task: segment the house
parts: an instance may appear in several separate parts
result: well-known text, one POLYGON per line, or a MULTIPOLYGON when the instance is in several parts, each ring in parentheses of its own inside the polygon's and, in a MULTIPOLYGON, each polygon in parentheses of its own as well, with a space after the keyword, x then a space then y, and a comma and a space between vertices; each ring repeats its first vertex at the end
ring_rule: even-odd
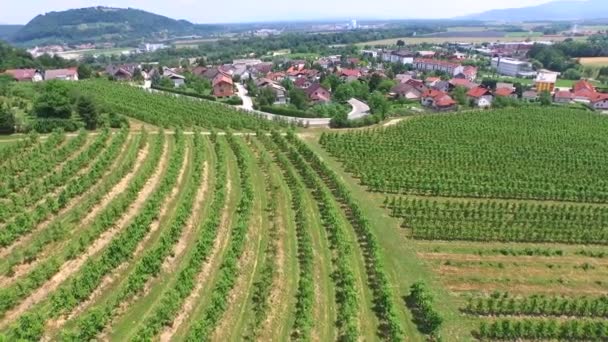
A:
POLYGON ((339 75, 343 80, 347 81, 351 81, 358 80, 362 75, 360 71, 361 70, 353 69, 342 69, 339 71, 339 75))
POLYGON ((421 80, 411 79, 404 83, 412 86, 419 90, 421 93, 426 91, 428 88, 421 80))
POLYGON ((493 100, 493 96, 491 92, 486 88, 480 86, 469 90, 467 93, 467 97, 478 107, 491 107, 493 100))
POLYGON ((192 74, 198 77, 200 77, 202 78, 204 74, 204 73, 209 69, 203 66, 197 66, 199 67, 195 67, 192 71, 192 74))
POLYGON ((271 89, 275 94, 275 104, 287 104, 287 90, 282 86, 276 82, 271 80, 267 78, 263 78, 256 82, 256 86, 260 89, 267 88, 271 89))
POLYGON ((502 88, 515 89, 514 84, 510 83, 501 82, 497 82, 495 89, 502 88))
POLYGON ((425 80, 425 85, 429 87, 431 87, 433 86, 440 81, 441 81, 441 78, 439 77, 427 77, 425 80))
POLYGON ((8 69, 3 74, 12 76, 15 81, 20 82, 38 82, 43 81, 43 75, 39 70, 35 69, 8 69))
POLYGON ((573 85, 572 92, 572 99, 576 101, 582 102, 586 102, 588 103, 595 99, 597 95, 597 92, 595 88, 592 84, 585 80, 581 80, 573 85))
POLYGON ((234 95, 234 86, 232 78, 228 74, 219 73, 215 78, 212 83, 214 96, 219 97, 229 97, 234 95))
POLYGON ((536 72, 533 71, 532 64, 529 62, 519 60, 505 57, 494 57, 491 62, 491 67, 497 70, 498 74, 514 77, 532 77, 536 76, 536 72))
POLYGON ((274 81, 278 82, 282 82, 284 80, 286 76, 284 72, 271 72, 267 74, 266 77, 267 78, 274 81))
POLYGON ((451 84, 447 81, 438 81, 440 82, 436 82, 435 85, 431 88, 444 92, 449 92, 452 88, 451 84))
POLYGON ((455 75, 454 78, 464 79, 473 82, 477 77, 477 68, 472 66, 464 66, 462 72, 455 75))
POLYGON ((183 86, 185 83, 185 77, 182 75, 176 72, 176 71, 166 67, 163 67, 163 77, 165 77, 169 79, 174 83, 174 87, 177 88, 183 86))
POLYGON ((557 79, 558 73, 552 72, 542 71, 538 73, 538 74, 535 80, 535 86, 537 92, 541 92, 546 91, 550 93, 554 91, 557 79))
POLYGON ((557 91, 554 95, 554 102, 559 103, 569 103, 571 102, 573 98, 573 94, 569 91, 557 91))
POLYGON ((599 94, 592 100, 591 101, 591 107, 597 110, 608 110, 608 94, 599 94))
POLYGON ((215 67, 214 68, 210 68, 202 72, 201 77, 207 79, 211 81, 213 81, 215 78, 220 72, 219 68, 215 67))
POLYGON ((405 64, 413 64, 415 55, 413 52, 406 50, 399 50, 397 51, 393 51, 391 54, 390 62, 394 63, 405 64))
POLYGON ((319 83, 315 83, 305 90, 305 91, 310 101, 317 103, 326 103, 331 101, 331 92, 325 88, 319 83))
POLYGON ((294 82, 294 86, 301 89, 306 89, 310 87, 313 83, 314 82, 312 82, 306 78, 302 77, 303 78, 299 78, 294 82))
POLYGON ((423 58, 433 58, 435 56, 436 52, 434 51, 417 51, 417 55, 423 58))
POLYGON ((404 83, 400 83, 393 87, 390 92, 394 97, 399 99, 416 100, 420 99, 422 95, 422 91, 419 89, 409 84, 404 83))
POLYGON ((140 69, 140 66, 136 64, 125 64, 123 65, 111 65, 106 68, 106 73, 111 76, 115 79, 119 81, 128 81, 132 80, 134 74, 135 74, 136 70, 140 69))
POLYGON ((446 73, 452 76, 456 75, 463 72, 464 68, 463 66, 459 64, 441 60, 420 58, 414 60, 414 68, 426 72, 430 72, 437 71, 446 73))
POLYGON ((498 88, 494 91, 494 95, 497 97, 507 97, 517 99, 517 94, 513 88, 507 87, 499 87, 501 88, 496 87, 498 88))
POLYGON ((421 104, 439 111, 445 111, 455 109, 457 106, 457 104, 447 93, 433 89, 429 89, 422 94, 421 99, 421 104))
POLYGON ((524 91, 522 94, 522 100, 530 102, 533 101, 537 101, 539 98, 539 94, 537 91, 529 90, 528 91, 524 91))
POLYGON ((250 68, 250 71, 253 73, 261 74, 265 75, 271 72, 273 67, 273 63, 258 63, 250 68))
POLYGON ((74 81, 78 81, 78 73, 76 68, 70 68, 68 69, 60 69, 48 70, 45 72, 44 79, 47 80, 59 80, 74 81))

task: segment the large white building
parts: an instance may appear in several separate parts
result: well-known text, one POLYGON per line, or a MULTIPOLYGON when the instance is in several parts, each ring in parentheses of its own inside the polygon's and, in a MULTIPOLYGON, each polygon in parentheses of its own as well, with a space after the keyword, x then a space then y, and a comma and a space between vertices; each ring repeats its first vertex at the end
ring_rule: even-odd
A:
POLYGON ((516 77, 520 76, 523 77, 532 77, 536 76, 536 72, 533 71, 531 63, 524 61, 503 57, 496 57, 492 59, 491 64, 492 68, 496 69, 499 74, 507 76, 516 77))

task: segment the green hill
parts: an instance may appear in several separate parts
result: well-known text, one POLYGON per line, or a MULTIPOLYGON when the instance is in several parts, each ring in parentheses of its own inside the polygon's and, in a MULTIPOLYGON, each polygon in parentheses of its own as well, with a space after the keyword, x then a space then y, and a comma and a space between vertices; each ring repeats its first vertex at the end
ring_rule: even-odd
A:
POLYGON ((8 25, 0 24, 0 39, 3 40, 10 40, 14 34, 20 30, 23 26, 24 25, 8 25))
POLYGON ((126 9, 103 7, 92 7, 58 12, 52 12, 37 16, 12 36, 12 42, 20 44, 67 43, 96 42, 114 42, 125 43, 144 39, 159 40, 182 35, 201 34, 214 28, 211 26, 196 25, 184 20, 176 20, 163 16, 131 8, 126 9))

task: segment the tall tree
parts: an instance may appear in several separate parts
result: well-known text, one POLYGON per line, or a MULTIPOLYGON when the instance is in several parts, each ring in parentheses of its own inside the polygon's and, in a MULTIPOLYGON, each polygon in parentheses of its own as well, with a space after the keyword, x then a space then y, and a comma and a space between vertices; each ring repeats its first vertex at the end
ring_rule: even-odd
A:
POLYGON ((15 117, 12 111, 5 104, 0 102, 0 134, 11 134, 15 132, 15 128, 16 122, 15 117))
POLYGON ((67 88, 58 81, 49 81, 44 86, 42 94, 35 101, 33 110, 36 116, 43 118, 58 118, 69 119, 72 114, 72 105, 69 98, 67 88))
POLYGON ((91 98, 87 96, 80 96, 77 101, 76 108, 79 115, 82 119, 85 124, 86 129, 90 130, 94 130, 97 128, 99 121, 99 114, 95 104, 91 98))

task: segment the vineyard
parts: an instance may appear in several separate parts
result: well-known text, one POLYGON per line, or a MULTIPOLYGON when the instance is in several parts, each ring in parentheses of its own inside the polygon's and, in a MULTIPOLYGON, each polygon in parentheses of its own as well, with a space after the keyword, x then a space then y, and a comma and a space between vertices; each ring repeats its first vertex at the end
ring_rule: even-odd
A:
POLYGON ((309 143, 338 160, 354 187, 360 185, 389 216, 400 221, 403 233, 409 237, 416 256, 437 278, 433 291, 422 285, 416 285, 407 300, 421 330, 429 330, 435 317, 450 316, 473 338, 486 341, 505 340, 538 340, 599 341, 608 339, 608 327, 605 323, 608 285, 608 254, 604 248, 608 243, 608 184, 604 176, 608 168, 606 155, 608 119, 599 115, 562 109, 529 108, 419 117, 392 127, 322 134, 317 143, 309 139, 309 143), (432 295, 447 295, 442 305, 433 304, 432 295), (415 315, 426 312, 423 320, 415 315))
MULTIPOLYGON (((383 252, 371 222, 341 178, 294 134, 257 132, 238 134, 174 130, 135 131, 126 128, 89 133, 66 134, 58 132, 42 137, 32 136, 1 147, 0 174, 0 227, 0 335, 6 341, 105 340, 116 341, 335 340, 423 340, 417 331, 392 272, 386 269, 383 252)), ((260 121, 237 121, 253 130, 267 124, 260 121)), ((193 116, 202 127, 210 118, 193 116)), ((228 117, 222 119, 229 127, 237 122, 228 117)), ((134 99, 125 98, 125 111, 134 99)), ((135 89, 132 96, 148 96, 135 89)))

